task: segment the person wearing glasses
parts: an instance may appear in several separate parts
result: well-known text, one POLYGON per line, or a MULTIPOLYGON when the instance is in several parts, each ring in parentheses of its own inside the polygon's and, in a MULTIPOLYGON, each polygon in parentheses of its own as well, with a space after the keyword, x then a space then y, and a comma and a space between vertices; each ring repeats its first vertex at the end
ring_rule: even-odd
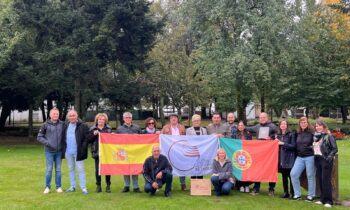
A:
POLYGON ((157 124, 156 120, 152 117, 148 117, 145 121, 145 130, 144 128, 141 132, 141 134, 160 134, 160 132, 157 128, 157 124))

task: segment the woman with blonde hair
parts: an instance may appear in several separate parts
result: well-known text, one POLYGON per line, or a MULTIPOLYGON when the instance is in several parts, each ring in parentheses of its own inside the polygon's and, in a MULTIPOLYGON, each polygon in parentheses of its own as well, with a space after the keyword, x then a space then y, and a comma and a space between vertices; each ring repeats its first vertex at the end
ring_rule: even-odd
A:
POLYGON ((217 196, 224 195, 228 195, 233 187, 234 185, 234 181, 235 181, 232 174, 232 162, 227 158, 226 153, 224 149, 221 148, 217 150, 217 157, 214 159, 213 164, 213 173, 211 179, 211 181, 214 187, 215 195, 217 196))
MULTIPOLYGON (((95 160, 95 167, 96 187, 96 192, 99 192, 98 193, 102 191, 101 184, 101 177, 99 174, 99 133, 110 133, 112 132, 112 128, 108 125, 108 118, 107 114, 103 113, 98 113, 95 117, 95 123, 90 129, 88 139, 89 143, 91 143, 91 148, 92 156, 95 160)), ((106 186, 106 192, 109 193, 111 192, 110 188, 111 182, 111 178, 110 174, 105 176, 106 186)))
POLYGON ((294 191, 293 200, 301 200, 300 177, 306 167, 306 171, 308 183, 308 195, 305 201, 311 202, 314 200, 316 193, 315 170, 314 154, 312 146, 313 142, 313 136, 314 130, 307 117, 301 117, 299 120, 299 125, 297 131, 296 146, 296 150, 297 156, 294 164, 290 174, 294 191))

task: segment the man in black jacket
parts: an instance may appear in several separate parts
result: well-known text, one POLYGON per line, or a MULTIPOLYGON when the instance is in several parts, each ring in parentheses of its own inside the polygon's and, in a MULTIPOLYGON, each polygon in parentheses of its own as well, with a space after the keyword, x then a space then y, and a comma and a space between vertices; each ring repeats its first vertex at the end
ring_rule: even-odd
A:
POLYGON ((52 173, 54 162, 55 164, 55 171, 56 191, 59 193, 63 192, 61 186, 61 169, 63 142, 63 131, 64 123, 59 120, 59 110, 56 108, 51 109, 49 114, 50 118, 43 124, 38 133, 37 140, 45 146, 46 167, 46 171, 45 186, 44 195, 50 192, 52 173))
POLYGON ((64 146, 65 156, 67 160, 69 169, 70 183, 71 187, 65 192, 75 192, 76 188, 75 165, 78 171, 80 184, 81 189, 83 194, 88 194, 86 186, 86 178, 84 166, 84 160, 87 159, 88 153, 88 139, 89 129, 87 125, 79 119, 78 120, 78 115, 76 111, 72 110, 67 113, 69 123, 66 123, 64 129, 64 141, 65 145, 64 146))
POLYGON ((166 185, 164 194, 166 198, 170 196, 171 187, 172 183, 172 168, 169 162, 165 156, 160 154, 160 150, 159 146, 154 146, 152 149, 152 156, 149 157, 145 160, 143 172, 145 180, 145 185, 144 189, 146 193, 150 193, 150 195, 154 195, 157 189, 160 189, 165 182, 166 185))

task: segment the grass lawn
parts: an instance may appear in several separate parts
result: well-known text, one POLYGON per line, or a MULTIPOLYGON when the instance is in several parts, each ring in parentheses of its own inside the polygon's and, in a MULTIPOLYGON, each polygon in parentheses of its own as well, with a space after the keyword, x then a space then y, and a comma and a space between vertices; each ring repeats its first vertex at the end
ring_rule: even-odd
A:
MULTIPOLYGON (((85 162, 89 195, 83 195, 79 190, 74 193, 65 193, 59 194, 54 191, 47 195, 43 195, 44 185, 45 162, 44 158, 43 147, 39 145, 0 145, 0 209, 12 210, 13 209, 125 209, 260 209, 324 209, 321 206, 303 201, 292 201, 279 198, 282 193, 282 187, 280 181, 276 187, 276 197, 269 197, 267 194, 267 184, 262 184, 260 195, 254 197, 248 194, 245 194, 235 191, 228 196, 222 197, 194 197, 189 195, 189 192, 182 192, 179 188, 179 181, 177 177, 174 178, 172 197, 168 198, 163 197, 163 189, 155 197, 151 197, 144 193, 121 193, 123 185, 123 181, 121 176, 112 176, 112 193, 108 194, 104 192, 98 194, 94 192, 95 188, 94 165, 93 159, 90 156, 85 162)), ((350 141, 338 141, 339 153, 339 176, 340 196, 341 200, 350 199, 350 141)), ((62 166, 62 176, 63 188, 67 189, 69 186, 67 163, 64 159, 62 166)), ((139 180, 139 184, 143 189, 143 179, 140 175, 139 180)), ((344 207, 336 206, 332 209, 347 209, 344 207)), ((54 179, 52 183, 54 187, 54 179)))

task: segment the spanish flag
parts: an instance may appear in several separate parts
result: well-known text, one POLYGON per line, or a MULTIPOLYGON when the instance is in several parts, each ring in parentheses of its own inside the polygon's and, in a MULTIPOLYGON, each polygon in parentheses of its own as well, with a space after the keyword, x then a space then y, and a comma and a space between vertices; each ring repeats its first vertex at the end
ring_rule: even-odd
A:
POLYGON ((220 138, 220 147, 226 151, 227 156, 232 162, 233 174, 235 178, 242 181, 265 182, 277 182, 278 174, 278 141, 247 140, 233 139, 220 138))
POLYGON ((151 155, 152 147, 159 144, 159 134, 146 134, 142 135, 136 134, 120 134, 100 133, 99 142, 100 168, 100 175, 137 175, 142 173, 143 168, 143 164, 146 158, 151 155))

